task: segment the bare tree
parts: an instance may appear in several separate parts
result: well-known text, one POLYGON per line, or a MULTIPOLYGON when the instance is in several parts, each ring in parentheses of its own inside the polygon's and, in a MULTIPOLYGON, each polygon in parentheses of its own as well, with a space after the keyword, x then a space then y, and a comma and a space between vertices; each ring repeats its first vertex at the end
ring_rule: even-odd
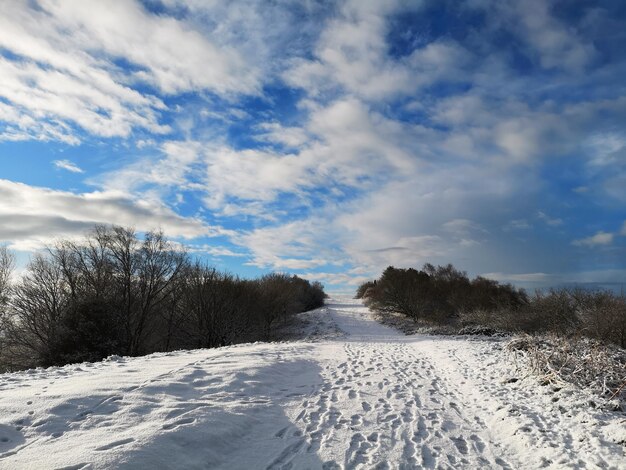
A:
POLYGON ((256 292, 249 283, 240 280, 230 274, 221 272, 215 268, 197 261, 194 265, 187 267, 180 283, 179 301, 176 305, 178 327, 170 330, 175 332, 179 335, 179 339, 188 347, 209 347, 224 346, 245 338, 251 327, 254 319, 252 314, 257 300, 256 292))
POLYGON ((6 368, 5 359, 6 342, 7 314, 7 308, 11 291, 11 278, 15 265, 15 257, 13 253, 8 250, 6 246, 0 246, 0 373, 6 368))
POLYGON ((136 355, 184 347, 216 347, 243 341, 257 340, 268 335, 274 324, 294 313, 321 305, 325 296, 321 284, 282 274, 269 275, 258 281, 243 280, 201 263, 191 265, 187 253, 167 240, 161 231, 147 232, 141 240, 133 229, 98 225, 81 240, 61 241, 34 256, 21 280, 7 293, 8 281, 12 259, 6 250, 0 251, 0 298, 7 307, 0 336, 1 344, 10 354, 1 350, 4 362, 9 357, 9 368, 98 360, 112 354, 136 355))
POLYGON ((0 315, 1 315, 6 304, 8 302, 11 285, 11 278, 15 265, 15 257, 13 253, 8 250, 6 246, 0 246, 0 315))
POLYGON ((160 311, 171 307, 168 303, 187 262, 187 257, 185 253, 174 249, 171 243, 166 240, 162 232, 148 232, 140 248, 137 252, 138 259, 137 264, 136 281, 138 300, 138 308, 133 312, 129 321, 130 328, 129 347, 129 354, 134 355, 141 353, 147 336, 154 331, 154 322, 160 311))
POLYGON ((23 359, 29 358, 36 363, 44 365, 52 365, 58 363, 57 351, 56 347, 62 334, 64 309, 67 307, 68 297, 61 267, 50 259, 38 254, 30 261, 26 273, 17 284, 11 302, 7 334, 8 341, 14 351, 25 350, 28 354, 23 359))

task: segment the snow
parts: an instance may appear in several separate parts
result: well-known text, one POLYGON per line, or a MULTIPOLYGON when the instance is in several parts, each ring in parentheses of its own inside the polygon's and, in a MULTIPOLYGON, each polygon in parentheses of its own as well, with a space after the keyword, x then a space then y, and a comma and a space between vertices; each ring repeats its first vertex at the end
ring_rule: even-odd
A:
POLYGON ((503 349, 503 341, 417 335, 409 337, 376 322, 358 300, 338 299, 310 315, 310 338, 305 341, 248 344, 209 350, 180 351, 133 358, 113 356, 104 361, 0 375, 0 469, 182 468, 261 469, 317 468, 626 468, 626 416, 592 409, 584 392, 568 389, 556 391, 520 374, 503 349))

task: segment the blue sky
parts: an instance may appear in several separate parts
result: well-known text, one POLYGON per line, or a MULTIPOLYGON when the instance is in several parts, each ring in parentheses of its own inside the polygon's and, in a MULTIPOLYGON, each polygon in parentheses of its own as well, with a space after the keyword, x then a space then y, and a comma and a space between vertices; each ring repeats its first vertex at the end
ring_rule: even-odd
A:
POLYGON ((278 269, 322 281, 329 290, 352 290, 356 284, 378 275, 384 267, 452 263, 469 272, 531 288, 570 283, 592 283, 619 288, 626 280, 626 5, 620 1, 486 0, 448 1, 197 1, 42 1, 0 2, 0 241, 18 251, 21 260, 58 238, 79 236, 95 223, 117 223, 144 231, 157 228, 221 268, 247 277, 278 269))

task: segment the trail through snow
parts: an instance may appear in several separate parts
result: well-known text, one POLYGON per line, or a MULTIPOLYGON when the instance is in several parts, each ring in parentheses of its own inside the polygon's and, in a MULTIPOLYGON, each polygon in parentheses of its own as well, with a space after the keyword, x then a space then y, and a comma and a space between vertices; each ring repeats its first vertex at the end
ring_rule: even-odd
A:
POLYGON ((339 300, 319 310, 317 320, 341 328, 345 336, 322 341, 239 345, 225 348, 156 354, 140 358, 111 358, 107 361, 0 375, 0 468, 14 469, 169 468, 271 469, 426 468, 626 468, 623 415, 576 408, 570 394, 558 395, 524 386, 516 380, 498 341, 403 335, 374 321, 358 300, 339 300))

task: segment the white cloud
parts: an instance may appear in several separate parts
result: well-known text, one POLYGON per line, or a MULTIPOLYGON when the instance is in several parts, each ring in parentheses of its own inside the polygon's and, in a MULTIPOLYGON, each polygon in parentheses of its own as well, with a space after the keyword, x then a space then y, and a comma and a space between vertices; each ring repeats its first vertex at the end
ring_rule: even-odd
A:
MULTIPOLYGON (((564 121, 561 115, 553 109, 534 108, 513 96, 499 97, 497 91, 486 93, 479 88, 470 92, 445 98, 434 104, 432 113, 434 121, 451 127, 452 131, 445 136, 445 147, 449 152, 467 159, 491 160, 499 165, 509 166, 532 163, 546 155, 562 155, 575 148, 581 137, 578 127, 582 128, 593 120, 593 110, 587 110, 576 118, 564 121)), ((481 72, 476 72, 471 80, 479 82, 481 72)), ((497 86, 493 82, 490 87, 497 86)))
POLYGON ((215 257, 243 257, 248 256, 244 253, 236 252, 227 247, 211 245, 203 244, 205 245, 192 245, 186 244, 184 247, 188 252, 193 253, 199 253, 208 254, 215 257))
MULTIPOLYGON (((116 83, 111 75, 88 61, 84 64, 79 61, 72 65, 76 72, 51 68, 48 63, 40 64, 33 61, 14 62, 0 57, 0 73, 3 77, 3 86, 0 90, 0 96, 7 101, 13 109, 13 116, 4 113, 2 117, 8 121, 16 130, 42 140, 61 140, 71 144, 79 143, 71 126, 78 126, 91 133, 102 137, 128 136, 134 127, 144 128, 158 134, 168 132, 170 128, 158 124, 156 110, 163 108, 163 103, 152 97, 145 97, 125 86, 116 83), (31 120, 38 123, 32 127, 28 125, 31 120)), ((2 44, 0 39, 0 45, 10 48, 12 44, 2 44)))
MULTIPOLYGON (((307 272, 301 276, 310 280, 319 281, 326 284, 342 286, 346 285, 356 287, 361 284, 372 279, 371 277, 355 275, 346 273, 318 272, 307 272)), ((355 292, 347 292, 346 293, 352 294, 355 292)))
POLYGON ((220 93, 239 92, 250 93, 256 91, 258 84, 256 71, 249 68, 238 52, 224 45, 219 47, 185 21, 171 17, 148 13, 138 1, 114 2, 110 4, 88 3, 78 0, 61 2, 45 2, 42 7, 59 26, 74 32, 72 46, 84 51, 99 49, 111 57, 122 57, 141 68, 135 72, 134 77, 154 84, 166 94, 205 89, 220 93))
POLYGON ((82 169, 72 162, 66 159, 62 160, 55 160, 52 162, 55 167, 69 171, 75 173, 85 173, 82 169))
POLYGON ((593 166, 602 166, 615 165, 626 152, 626 138, 622 134, 618 134, 614 133, 605 133, 595 134, 590 137, 584 142, 584 146, 589 149, 591 156, 588 163, 593 166))
POLYGON ((263 211, 255 209, 257 202, 268 204, 274 202, 280 194, 289 193, 297 199, 294 203, 307 205, 309 195, 321 184, 326 188, 343 185, 363 190, 370 189, 374 182, 383 181, 403 172, 410 173, 420 166, 419 160, 413 155, 410 147, 417 141, 406 126, 372 111, 357 99, 345 99, 312 109, 309 118, 302 128, 288 128, 286 134, 280 135, 284 128, 271 124, 264 127, 270 131, 264 137, 294 144, 287 154, 267 149, 237 149, 224 145, 207 145, 203 151, 203 160, 206 167, 206 202, 209 208, 230 215, 252 213, 259 215, 263 211), (304 135, 309 135, 308 140, 304 140, 304 135))
POLYGON ((442 224, 442 228, 447 231, 455 234, 460 235, 467 234, 471 232, 483 232, 486 230, 475 222, 468 219, 461 218, 457 218, 449 221, 442 224))
POLYGON ((508 282, 539 283, 544 284, 555 280, 557 276, 541 272, 533 273, 509 274, 498 272, 493 272, 491 273, 485 273, 481 275, 486 278, 502 282, 508 282))
POLYGON ((358 265, 366 266, 375 271, 393 263, 404 266, 419 266, 425 262, 444 263, 458 260, 479 265, 487 261, 480 255, 490 251, 479 247, 490 247, 488 242, 483 243, 482 238, 492 236, 487 228, 493 225, 490 214, 513 210, 515 202, 514 195, 524 191, 524 183, 512 174, 479 165, 450 170, 445 164, 440 167, 428 166, 428 171, 418 172, 403 180, 393 181, 372 191, 337 215, 333 223, 337 232, 347 234, 339 240, 346 254, 358 265), (490 225, 483 224, 481 219, 487 219, 490 225))
POLYGON ((308 259, 286 258, 277 258, 272 262, 271 266, 275 269, 282 270, 282 269, 291 270, 299 270, 310 269, 330 264, 329 261, 322 259, 308 259))
POLYGON ((208 193, 206 200, 209 207, 215 210, 220 210, 229 199, 234 198, 242 201, 245 207, 245 201, 271 201, 281 192, 297 193, 302 189, 315 186, 315 178, 307 175, 307 169, 311 166, 308 158, 300 158, 295 154, 282 155, 266 151, 251 149, 242 150, 238 151, 227 147, 208 150, 206 157, 207 166, 206 170, 207 180, 206 189, 208 193))
POLYGON ((460 240, 459 244, 463 247, 470 247, 480 245, 481 242, 478 241, 473 239, 468 239, 464 238, 460 240))
POLYGON ((271 122, 269 123, 262 123, 257 127, 264 132, 257 136, 258 140, 282 144, 291 147, 300 147, 306 144, 310 138, 304 129, 296 127, 283 127, 277 122, 271 122))
POLYGON ((481 274, 485 277, 502 282, 508 282, 526 284, 530 287, 551 286, 567 284, 590 284, 621 285, 626 277, 626 270, 620 269, 606 269, 599 270, 572 272, 565 272, 545 273, 541 272, 516 274, 496 272, 481 274))
POLYGON ((505 231, 514 230, 526 230, 531 228, 532 227, 529 222, 525 219, 517 219, 509 222, 505 225, 504 229, 505 231))
POLYGON ((146 185, 156 185, 165 188, 185 189, 189 187, 188 177, 194 164, 198 161, 203 146, 199 142, 193 141, 165 141, 158 145, 158 152, 126 166, 118 170, 102 174, 96 178, 92 179, 93 183, 109 191, 131 191, 139 189, 146 185))
POLYGON ((301 55, 308 50, 310 42, 317 36, 326 18, 332 14, 334 8, 323 2, 313 1, 309 2, 291 1, 268 2, 264 0, 239 0, 235 2, 184 0, 163 0, 163 4, 179 14, 185 11, 187 22, 202 32, 221 48, 235 49, 252 70, 263 76, 271 76, 282 70, 292 57, 301 55))
POLYGON ((504 27, 508 30, 517 34, 518 38, 522 40, 530 52, 542 66, 548 69, 561 68, 572 71, 579 71, 592 62, 597 54, 593 42, 587 40, 574 29, 564 24, 553 15, 551 10, 554 2, 545 0, 508 1, 490 0, 489 1, 473 2, 469 5, 479 6, 489 13, 488 18, 494 28, 504 27))
POLYGON ((537 217, 548 225, 554 227, 555 227, 559 226, 563 224, 563 220, 560 218, 556 218, 548 216, 545 212, 541 211, 538 211, 537 216, 537 217))
POLYGON ((573 245, 578 246, 585 246, 589 247, 604 246, 609 245, 613 242, 614 234, 606 232, 600 231, 595 234, 595 235, 585 238, 573 241, 573 245))
POLYGON ((79 139, 72 127, 79 127, 90 133, 104 137, 128 137, 134 128, 142 128, 156 134, 168 133, 170 128, 159 123, 159 113, 166 107, 161 100, 138 89, 137 82, 146 82, 165 94, 206 90, 222 95, 258 92, 259 76, 254 66, 247 63, 236 50, 226 45, 217 45, 213 39, 196 30, 185 20, 150 13, 137 1, 102 3, 95 2, 43 0, 36 9, 28 2, 5 2, 0 5, 0 47, 18 56, 19 61, 0 56, 0 74, 3 78, 0 95, 7 103, 0 103, 0 119, 7 123, 7 129, 0 134, 0 138, 7 140, 23 140, 29 138, 44 140, 59 140, 72 144, 78 143, 79 139), (119 60, 130 65, 118 66, 119 60))
POLYGON ((232 242, 249 250, 252 256, 249 264, 263 268, 279 269, 309 269, 329 265, 338 265, 343 264, 342 254, 335 245, 334 240, 336 236, 333 228, 325 220, 317 218, 311 218, 304 220, 298 220, 279 225, 260 228, 247 232, 240 233, 230 238, 232 242))
POLYGON ((0 179, 0 240, 12 242, 12 246, 17 249, 34 249, 59 237, 71 237, 79 235, 97 223, 114 224, 133 227, 141 231, 161 229, 169 236, 174 237, 192 238, 219 234, 219 229, 210 227, 198 219, 182 217, 166 207, 147 200, 140 200, 123 193, 111 191, 104 192, 74 193, 26 185, 0 179))
POLYGON ((379 2, 366 2, 351 0, 342 4, 338 16, 327 23, 315 47, 314 58, 310 60, 300 59, 294 60, 291 68, 284 72, 283 79, 293 86, 302 88, 312 95, 319 95, 337 86, 366 100, 381 100, 409 94, 421 87, 432 83, 439 78, 450 80, 461 75, 460 71, 466 62, 467 51, 457 44, 443 41, 434 42, 412 52, 407 56, 395 59, 388 54, 389 48, 386 38, 389 26, 387 20, 389 15, 403 11, 421 9, 421 3, 405 3, 393 1, 379 2))

